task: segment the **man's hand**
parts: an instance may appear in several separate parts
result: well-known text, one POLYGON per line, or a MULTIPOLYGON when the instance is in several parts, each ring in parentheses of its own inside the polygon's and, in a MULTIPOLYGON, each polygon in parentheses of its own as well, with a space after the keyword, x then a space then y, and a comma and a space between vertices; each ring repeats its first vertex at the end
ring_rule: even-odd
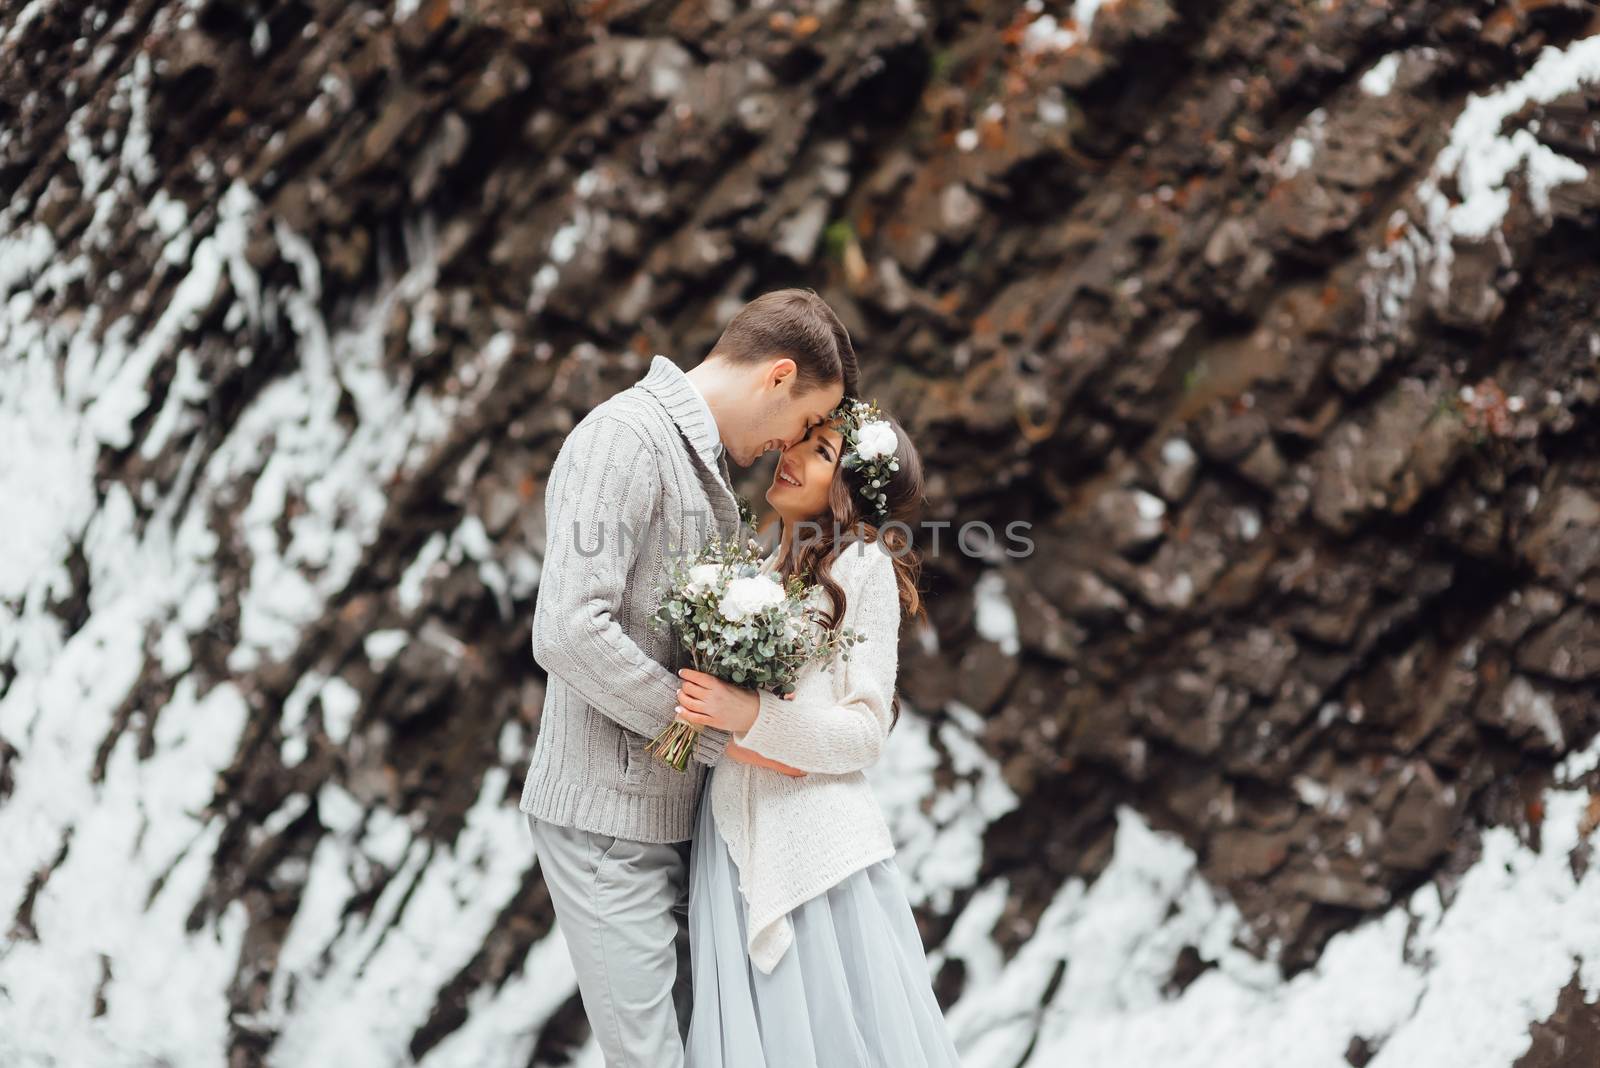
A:
POLYGON ((734 761, 767 768, 790 777, 804 777, 807 773, 796 768, 767 758, 730 740, 725 747, 724 756, 734 761))
POLYGON ((735 686, 703 672, 685 668, 677 672, 682 682, 677 694, 676 718, 696 726, 717 728, 732 733, 743 733, 752 727, 760 710, 759 696, 755 691, 735 686))

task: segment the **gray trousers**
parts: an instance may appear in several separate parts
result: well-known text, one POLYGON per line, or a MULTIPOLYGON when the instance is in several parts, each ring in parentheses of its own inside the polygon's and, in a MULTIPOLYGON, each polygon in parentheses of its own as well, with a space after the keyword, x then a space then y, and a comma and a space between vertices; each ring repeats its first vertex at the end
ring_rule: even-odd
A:
POLYGON ((609 1068, 682 1068, 691 1007, 692 974, 688 964, 687 906, 689 842, 662 844, 639 842, 557 825, 526 815, 538 861, 574 966, 584 1009, 609 1068))

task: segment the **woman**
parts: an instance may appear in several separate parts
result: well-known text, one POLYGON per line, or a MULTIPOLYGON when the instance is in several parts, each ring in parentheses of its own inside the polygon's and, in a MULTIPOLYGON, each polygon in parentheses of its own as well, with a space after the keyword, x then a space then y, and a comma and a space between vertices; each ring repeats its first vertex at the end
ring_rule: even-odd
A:
POLYGON ((690 863, 690 929, 694 1004, 685 1060, 689 1068, 937 1068, 960 1065, 930 984, 927 961, 895 861, 891 835, 862 770, 873 763, 899 711, 894 693, 900 622, 921 613, 915 555, 906 536, 923 495, 920 463, 904 431, 862 402, 848 402, 782 455, 766 497, 782 519, 783 533, 768 566, 782 577, 801 575, 809 582, 824 625, 854 629, 864 639, 830 664, 807 667, 789 700, 741 688, 696 671, 680 671, 679 719, 731 731, 733 736, 701 799, 690 863))

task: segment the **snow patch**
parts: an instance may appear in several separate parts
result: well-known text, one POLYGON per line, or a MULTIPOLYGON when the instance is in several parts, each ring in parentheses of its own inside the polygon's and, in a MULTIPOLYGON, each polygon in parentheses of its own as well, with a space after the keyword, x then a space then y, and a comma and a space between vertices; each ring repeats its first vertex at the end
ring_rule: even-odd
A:
MULTIPOLYGON (((506 802, 508 771, 494 766, 485 773, 479 794, 455 843, 435 845, 400 823, 405 844, 397 859, 381 840, 396 820, 381 821, 357 844, 346 834, 327 837, 316 848, 301 907, 292 923, 273 982, 271 1003, 260 1024, 281 1030, 266 1059, 274 1067, 334 1062, 349 1068, 382 1068, 409 1061, 410 1038, 428 1019, 441 989, 482 949, 499 915, 520 886, 534 857, 524 815, 506 802), (369 914, 345 917, 342 912, 355 887, 372 882, 374 853, 399 861, 369 914)), ((555 999, 544 1011, 545 1017, 572 994, 573 980, 556 981, 547 973, 537 978, 552 988, 526 1008, 555 999)), ((493 999, 480 991, 480 1002, 493 999)))
POLYGON ((1485 830, 1481 858, 1463 875, 1447 905, 1430 882, 1401 904, 1332 939, 1317 964, 1284 982, 1276 965, 1238 948, 1247 927, 1235 906, 1218 895, 1197 872, 1195 856, 1177 837, 1152 830, 1133 809, 1119 807, 1113 858, 1091 887, 1076 878, 1065 882, 1043 914, 1033 935, 1004 966, 984 938, 1001 914, 1007 884, 1002 879, 980 888, 957 919, 945 951, 970 964, 966 991, 946 1016, 966 1064, 1094 1068, 1146 1064, 1185 1068, 1303 1066, 1307 1068, 1344 1068, 1348 1043, 1358 1036, 1377 1046, 1375 1068, 1509 1065, 1528 1048, 1530 1024, 1549 1015, 1576 965, 1588 1001, 1600 994, 1600 914, 1591 905, 1600 890, 1600 865, 1576 879, 1568 856, 1577 846, 1588 797, 1582 789, 1547 791, 1543 849, 1535 853, 1505 827, 1485 830), (1164 990, 1178 954, 1191 945, 1210 966, 1175 997, 1164 990))
POLYGON ((1469 100, 1455 123, 1450 139, 1416 193, 1425 213, 1424 227, 1431 238, 1433 256, 1430 280, 1436 292, 1443 293, 1448 285, 1454 237, 1483 238, 1500 225, 1510 205, 1509 177, 1520 168, 1524 171, 1529 198, 1538 214, 1549 214, 1549 191, 1559 184, 1586 179, 1586 167, 1542 144, 1524 127, 1502 136, 1503 121, 1531 103, 1547 103, 1587 83, 1600 80, 1600 36, 1590 36, 1562 48, 1547 46, 1523 78, 1469 100), (1452 175, 1458 188, 1458 199, 1453 204, 1441 186, 1452 175))
POLYGON ((1286 145, 1281 145, 1276 149, 1278 174, 1283 178, 1290 178, 1310 167, 1314 161, 1318 150, 1324 142, 1327 114, 1325 109, 1319 107, 1308 114, 1286 145))
POLYGON ((878 762, 866 771, 881 804, 897 848, 896 862, 907 879, 907 894, 913 904, 947 913, 957 892, 974 884, 982 862, 983 836, 990 823, 1016 807, 1019 799, 1005 782, 996 763, 981 746, 982 720, 974 711, 954 703, 947 707, 947 718, 935 728, 933 722, 902 699, 902 712, 878 762), (949 755, 956 778, 950 786, 936 789, 933 775, 942 762, 935 737, 949 755))
POLYGON ((1392 53, 1383 57, 1361 77, 1358 84, 1363 93, 1374 96, 1384 96, 1392 91, 1399 68, 1401 57, 1399 53, 1392 53))
POLYGON ((998 570, 991 569, 985 571, 975 583, 973 591, 975 602, 975 627, 980 636, 999 645, 1004 655, 1015 656, 1020 650, 1018 624, 1014 608, 1005 591, 1004 578, 998 570))

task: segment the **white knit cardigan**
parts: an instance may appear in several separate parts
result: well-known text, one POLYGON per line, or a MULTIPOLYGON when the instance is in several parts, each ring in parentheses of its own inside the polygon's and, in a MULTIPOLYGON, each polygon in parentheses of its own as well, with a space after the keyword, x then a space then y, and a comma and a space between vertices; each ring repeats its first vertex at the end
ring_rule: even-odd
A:
MULTIPOLYGON (((710 797, 715 822, 737 868, 747 915, 747 947, 752 963, 769 975, 794 939, 788 911, 831 888, 852 873, 896 853, 890 832, 863 770, 876 761, 890 727, 897 666, 900 610, 893 563, 879 543, 857 542, 843 549, 832 565, 832 575, 846 595, 842 625, 858 630, 865 639, 849 651, 849 658, 807 667, 799 677, 792 701, 761 691, 759 714, 749 730, 733 738, 754 752, 809 773, 801 778, 730 760, 722 760, 711 777, 710 797)), ((824 607, 830 603, 819 586, 811 595, 824 607)))

